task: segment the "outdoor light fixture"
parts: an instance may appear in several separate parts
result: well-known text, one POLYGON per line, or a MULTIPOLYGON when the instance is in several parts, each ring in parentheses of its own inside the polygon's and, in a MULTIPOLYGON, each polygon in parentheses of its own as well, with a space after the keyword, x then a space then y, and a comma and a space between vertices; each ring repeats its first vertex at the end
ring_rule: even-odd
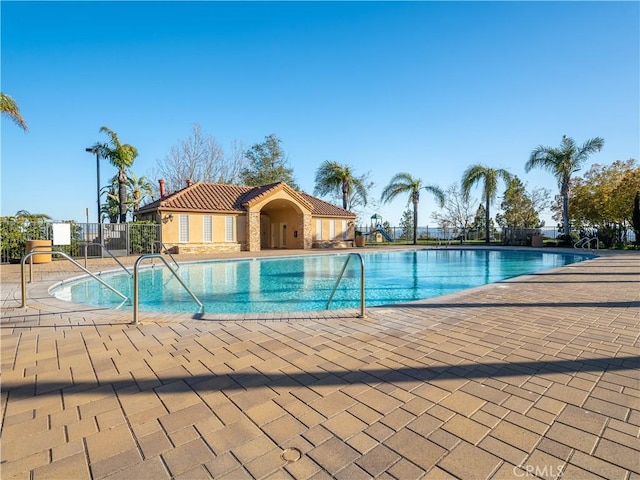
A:
POLYGON ((89 147, 84 150, 89 153, 95 153, 96 157, 97 182, 97 208, 98 224, 102 223, 101 222, 100 205, 100 181, 99 158, 99 150, 95 147, 89 147))

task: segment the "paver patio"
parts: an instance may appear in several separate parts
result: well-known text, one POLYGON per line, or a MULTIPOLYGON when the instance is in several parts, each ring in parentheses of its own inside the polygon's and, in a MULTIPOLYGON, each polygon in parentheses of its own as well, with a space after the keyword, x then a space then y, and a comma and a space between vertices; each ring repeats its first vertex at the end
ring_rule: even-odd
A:
MULTIPOLYGON (((29 307, 20 309, 19 265, 2 265, 1 359, 2 363, 2 443, 0 471, 2 479, 198 479, 202 478, 309 479, 423 478, 427 479, 590 478, 640 480, 640 253, 602 252, 599 258, 433 299, 388 307, 369 308, 364 320, 354 311, 242 316, 141 314, 141 323, 131 326, 131 313, 65 303, 50 296, 46 289, 58 280, 80 274, 65 260, 34 266, 34 282, 28 287, 29 307)), ((92 271, 114 268, 112 259, 88 261, 92 271)))

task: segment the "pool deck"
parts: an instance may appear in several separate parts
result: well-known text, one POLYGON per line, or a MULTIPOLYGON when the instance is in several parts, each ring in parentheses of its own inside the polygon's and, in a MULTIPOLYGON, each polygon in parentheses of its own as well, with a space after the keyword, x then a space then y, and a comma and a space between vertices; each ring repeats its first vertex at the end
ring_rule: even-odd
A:
MULTIPOLYGON (((52 298, 46 290, 55 282, 83 273, 64 260, 33 266, 34 282, 28 285, 28 308, 20 308, 20 265, 1 265, 2 441, 0 472, 1 480, 18 479, 346 479, 558 479, 640 479, 640 252, 601 252, 598 258, 429 300, 369 309, 364 319, 355 311, 313 312, 291 315, 234 315, 140 314, 140 324, 131 325, 132 313, 71 304, 52 298)), ((88 260, 91 272, 117 268, 112 259, 88 260)), ((324 252, 272 251, 256 254, 216 255, 236 258, 324 252)), ((182 255, 179 262, 207 258, 182 255)), ((136 259, 128 256, 123 262, 130 266, 136 259)))

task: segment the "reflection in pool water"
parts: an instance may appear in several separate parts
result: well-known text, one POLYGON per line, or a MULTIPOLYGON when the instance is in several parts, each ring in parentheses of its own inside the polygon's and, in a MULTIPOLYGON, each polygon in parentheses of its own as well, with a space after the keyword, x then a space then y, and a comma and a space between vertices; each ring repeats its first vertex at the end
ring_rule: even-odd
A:
MULTIPOLYGON (((207 313, 251 313, 323 310, 344 264, 349 257, 345 254, 336 254, 242 260, 183 263, 178 273, 204 305, 207 313)), ((430 249, 424 250, 390 251, 363 254, 365 264, 366 306, 373 306, 405 302, 445 295, 465 289, 584 260, 593 257, 588 255, 544 253, 539 251, 430 249)), ((139 275, 140 311, 185 312, 197 312, 197 306, 188 294, 165 267, 141 268, 139 275)), ((64 283, 51 291, 56 297, 76 303, 115 308, 120 304, 120 298, 91 278, 64 283)), ((359 308, 360 263, 351 259, 330 305, 330 309, 359 308)), ((131 298, 132 296, 132 279, 122 271, 100 277, 131 298)), ((122 308, 132 308, 130 303, 122 308)))

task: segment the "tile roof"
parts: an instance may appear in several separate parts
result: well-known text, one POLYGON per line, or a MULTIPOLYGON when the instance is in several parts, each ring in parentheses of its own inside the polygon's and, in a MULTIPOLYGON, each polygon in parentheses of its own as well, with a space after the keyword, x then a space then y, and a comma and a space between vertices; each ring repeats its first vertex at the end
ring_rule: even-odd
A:
POLYGON ((302 192, 299 194, 304 198, 313 206, 312 213, 315 215, 325 216, 346 217, 356 217, 355 213, 349 211, 337 206, 302 192))
POLYGON ((296 191, 285 183, 281 182, 255 187, 198 182, 146 205, 140 208, 139 213, 143 214, 159 210, 188 211, 237 212, 246 212, 246 206, 282 189, 288 192, 295 200, 309 208, 314 215, 341 217, 355 217, 354 213, 346 210, 305 193, 296 191))

